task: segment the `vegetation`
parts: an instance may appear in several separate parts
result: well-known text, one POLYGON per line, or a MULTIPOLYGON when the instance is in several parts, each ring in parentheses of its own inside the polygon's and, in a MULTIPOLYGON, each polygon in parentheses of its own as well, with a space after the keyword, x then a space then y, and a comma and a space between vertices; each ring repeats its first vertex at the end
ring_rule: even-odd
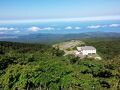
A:
POLYGON ((82 60, 79 58, 72 55, 64 56, 64 51, 60 50, 57 48, 53 48, 52 46, 39 44, 28 44, 20 43, 4 42, 0 42, 0 90, 120 90, 120 44, 120 40, 102 41, 91 41, 87 40, 89 41, 85 41, 87 45, 91 45, 95 46, 100 54, 103 58, 103 60, 98 60, 86 59, 82 60))
POLYGON ((97 50, 101 56, 105 59, 111 59, 115 58, 115 57, 120 55, 120 39, 102 39, 104 40, 98 39, 94 39, 96 40, 85 40, 85 41, 87 45, 91 45, 97 48, 97 50))

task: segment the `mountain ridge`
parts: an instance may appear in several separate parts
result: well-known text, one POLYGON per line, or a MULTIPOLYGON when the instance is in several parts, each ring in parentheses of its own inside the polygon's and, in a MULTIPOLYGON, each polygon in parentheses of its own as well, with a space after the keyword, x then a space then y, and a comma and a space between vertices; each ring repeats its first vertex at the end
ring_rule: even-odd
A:
POLYGON ((75 33, 71 34, 50 34, 44 33, 46 34, 42 33, 36 34, 22 35, 14 35, 10 34, 12 35, 6 34, 1 34, 0 37, 0 41, 9 41, 22 42, 26 42, 41 43, 55 42, 59 42, 68 40, 72 40, 76 39, 74 40, 82 39, 97 38, 120 38, 120 33, 110 32, 89 32, 87 33, 83 33, 73 34, 75 33), (1 38, 4 37, 6 38, 1 38))

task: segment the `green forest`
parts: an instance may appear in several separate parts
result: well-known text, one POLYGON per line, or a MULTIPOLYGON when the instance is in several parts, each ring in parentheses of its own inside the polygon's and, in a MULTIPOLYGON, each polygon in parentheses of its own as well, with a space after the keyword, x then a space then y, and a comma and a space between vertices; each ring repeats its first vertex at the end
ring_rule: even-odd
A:
POLYGON ((64 51, 63 51, 58 48, 53 48, 52 45, 37 44, 23 43, 9 42, 1 41, 0 44, 0 90, 120 90, 120 39, 102 40, 103 39, 99 40, 82 40, 87 44, 85 45, 90 45, 94 46, 97 50, 97 51, 102 58, 102 60, 86 59, 88 58, 82 59, 78 58, 73 55, 70 55, 64 56, 64 51))

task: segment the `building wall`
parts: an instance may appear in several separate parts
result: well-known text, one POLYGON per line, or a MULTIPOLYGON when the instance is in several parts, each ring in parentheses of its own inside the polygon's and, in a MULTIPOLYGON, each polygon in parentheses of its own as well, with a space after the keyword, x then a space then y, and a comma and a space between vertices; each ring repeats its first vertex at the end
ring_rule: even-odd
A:
POLYGON ((96 50, 85 50, 81 51, 83 55, 93 54, 96 53, 96 50))

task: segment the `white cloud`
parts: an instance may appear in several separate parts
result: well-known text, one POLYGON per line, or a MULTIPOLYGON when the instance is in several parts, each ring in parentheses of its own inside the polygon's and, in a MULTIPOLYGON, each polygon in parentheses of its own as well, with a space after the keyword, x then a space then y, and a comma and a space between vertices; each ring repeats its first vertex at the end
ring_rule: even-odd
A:
POLYGON ((36 32, 40 30, 53 30, 55 29, 51 27, 47 27, 43 28, 33 26, 33 27, 28 28, 29 31, 36 32))
POLYGON ((97 26, 91 25, 93 26, 89 26, 86 28, 92 29, 96 29, 102 27, 99 25, 95 25, 97 26))
POLYGON ((110 27, 120 27, 120 24, 112 24, 110 25, 108 26, 110 27))
POLYGON ((28 28, 29 31, 36 32, 40 30, 40 28, 38 27, 33 26, 33 27, 28 28))
POLYGON ((75 27, 76 31, 77 30, 81 29, 81 27, 75 27))
POLYGON ((43 30, 54 30, 54 28, 50 27, 46 27, 46 28, 41 29, 43 30))
POLYGON ((96 29, 104 27, 106 27, 106 25, 101 26, 103 25, 90 25, 92 26, 88 26, 87 28, 92 29, 96 29))
POLYGON ((70 26, 66 26, 68 27, 65 27, 66 30, 74 29, 70 26))
POLYGON ((13 31, 17 29, 15 28, 10 28, 4 27, 0 27, 0 31, 13 31))
POLYGON ((67 30, 72 30, 70 29, 80 30, 82 28, 80 27, 77 26, 77 27, 68 26, 64 28, 67 30))

